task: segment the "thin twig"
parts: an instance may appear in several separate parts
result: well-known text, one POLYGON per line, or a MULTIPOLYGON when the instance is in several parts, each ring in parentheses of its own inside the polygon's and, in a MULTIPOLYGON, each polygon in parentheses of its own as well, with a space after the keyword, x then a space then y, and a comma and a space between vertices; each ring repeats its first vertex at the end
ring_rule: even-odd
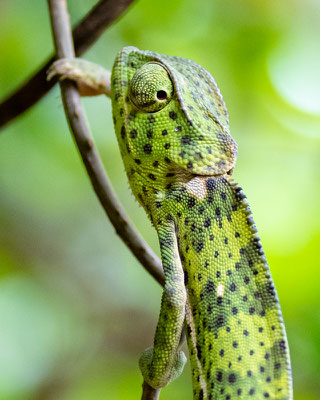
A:
POLYGON ((148 383, 144 381, 142 386, 143 390, 141 400, 158 400, 160 395, 161 389, 155 389, 151 387, 148 383))
MULTIPOLYGON (((120 206, 105 171, 97 150, 94 144, 90 130, 86 122, 79 95, 74 83, 70 81, 65 80, 60 82, 62 98, 69 125, 96 194, 98 197, 102 206, 110 219, 117 233, 145 268, 159 283, 163 285, 164 279, 161 262, 149 246, 136 231, 120 206)), ((66 6, 64 0, 49 1, 53 34, 55 42, 57 54, 59 58, 74 58, 74 53, 70 25, 66 6)))
MULTIPOLYGON (((91 133, 86 121, 77 89, 75 83, 67 80, 60 81, 62 99, 69 125, 96 194, 99 199, 101 204, 115 228, 117 233, 130 249, 146 270, 163 286, 164 284, 164 277, 161 265, 161 262, 148 245, 135 230, 121 208, 117 200, 105 171, 97 150, 94 145, 91 133)), ((74 53, 69 18, 66 4, 66 0, 48 0, 53 34, 58 58, 74 58, 74 53)), ((159 400, 160 389, 154 389, 144 381, 143 388, 142 400, 159 400)), ((181 337, 179 347, 184 341, 185 337, 183 331, 181 337)))
MULTIPOLYGON (((111 25, 129 6, 135 0, 100 0, 73 30, 73 36, 76 56, 80 56, 97 40, 107 27, 111 25)), ((57 82, 57 77, 48 82, 46 78, 46 73, 49 67, 56 59, 56 55, 52 55, 48 60, 43 62, 39 68, 30 79, 12 94, 9 95, 0 105, 0 127, 5 125, 39 101, 57 82)))

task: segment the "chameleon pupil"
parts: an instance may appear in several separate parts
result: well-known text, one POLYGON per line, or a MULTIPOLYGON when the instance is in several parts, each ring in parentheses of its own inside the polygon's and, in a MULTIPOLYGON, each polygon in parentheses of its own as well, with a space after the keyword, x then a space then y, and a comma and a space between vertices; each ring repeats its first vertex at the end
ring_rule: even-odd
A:
POLYGON ((159 90, 157 93, 157 99, 160 100, 165 100, 167 97, 167 93, 163 90, 159 90))

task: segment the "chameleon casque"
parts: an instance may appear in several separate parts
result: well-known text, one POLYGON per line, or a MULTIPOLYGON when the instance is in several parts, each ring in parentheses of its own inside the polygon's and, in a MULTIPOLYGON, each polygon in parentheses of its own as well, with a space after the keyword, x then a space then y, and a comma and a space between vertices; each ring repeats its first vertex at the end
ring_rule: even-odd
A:
POLYGON ((154 340, 154 346, 143 353, 139 363, 145 381, 155 388, 163 387, 181 374, 186 358, 179 348, 180 335, 185 325, 191 365, 194 399, 292 399, 291 367, 285 330, 276 293, 245 195, 231 177, 237 156, 237 146, 229 131, 227 109, 213 78, 204 68, 187 59, 163 55, 126 46, 117 54, 111 77, 111 94, 114 124, 124 164, 133 194, 144 208, 158 234, 165 280, 160 313, 154 340))

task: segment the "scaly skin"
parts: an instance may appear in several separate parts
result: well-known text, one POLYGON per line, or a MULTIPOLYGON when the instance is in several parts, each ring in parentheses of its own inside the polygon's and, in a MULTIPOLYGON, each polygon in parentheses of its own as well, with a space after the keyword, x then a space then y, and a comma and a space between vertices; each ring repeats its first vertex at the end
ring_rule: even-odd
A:
POLYGON ((217 86, 209 73, 192 61, 126 47, 120 51, 115 61, 111 78, 111 93, 114 123, 120 149, 132 191, 145 210, 158 233, 165 278, 160 314, 153 347, 146 350, 141 357, 139 365, 145 380, 154 388, 163 387, 181 374, 186 357, 178 349, 181 332, 185 323, 191 363, 194 399, 292 399, 291 370, 286 334, 276 293, 245 195, 231 178, 237 155, 237 146, 229 132, 227 111, 217 86))

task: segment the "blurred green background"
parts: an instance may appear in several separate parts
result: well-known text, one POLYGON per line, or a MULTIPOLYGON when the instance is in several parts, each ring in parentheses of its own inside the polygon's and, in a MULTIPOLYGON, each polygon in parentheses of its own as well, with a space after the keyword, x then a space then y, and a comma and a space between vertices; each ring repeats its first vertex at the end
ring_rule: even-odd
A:
MULTIPOLYGON (((38 104, 2 131, 0 139, 0 400, 51 399, 74 400, 139 399, 142 381, 137 365, 140 352, 151 343, 159 310, 161 288, 142 268, 115 234, 96 199, 69 133, 62 106, 58 86, 38 104)), ((239 146, 239 155, 234 175, 248 196, 278 291, 287 328, 293 367, 295 400, 320 399, 319 373, 320 369, 320 215, 319 211, 320 185, 320 0, 176 0, 149 1, 141 0, 131 7, 126 15, 109 29, 85 57, 110 69, 116 53, 122 46, 131 45, 167 54, 187 57, 201 64, 213 74, 228 106, 232 133, 239 146)), ((53 49, 46 1, 0 0, 0 99, 31 74, 53 49)), ((110 102, 102 97, 84 101, 93 132, 108 172, 121 201, 136 226, 157 252, 157 238, 144 213, 130 194, 112 126, 110 102)), ((191 382, 188 367, 180 378, 162 391, 162 399, 191 399, 191 382)), ((94 4, 94 0, 71 0, 69 6, 72 21, 76 22, 94 4)))

